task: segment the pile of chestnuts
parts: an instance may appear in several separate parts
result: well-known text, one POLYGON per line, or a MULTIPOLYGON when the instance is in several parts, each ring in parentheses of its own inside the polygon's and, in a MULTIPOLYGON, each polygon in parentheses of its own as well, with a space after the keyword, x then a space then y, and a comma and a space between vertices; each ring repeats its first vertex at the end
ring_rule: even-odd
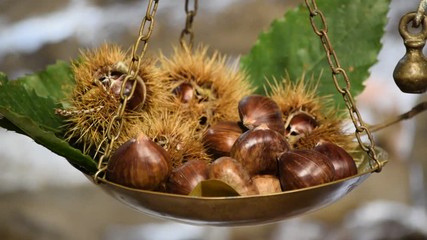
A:
POLYGON ((344 178, 357 174, 357 168, 353 159, 344 149, 352 150, 353 137, 342 132, 342 117, 333 106, 328 106, 328 98, 317 95, 316 87, 305 84, 304 80, 290 81, 283 79, 283 83, 271 84, 270 96, 251 95, 254 91, 245 73, 229 67, 225 57, 217 52, 209 56, 207 47, 202 45, 196 48, 185 46, 174 49, 173 57, 145 58, 138 68, 127 65, 129 57, 118 45, 105 43, 97 49, 83 51, 79 61, 72 63, 72 70, 76 84, 69 98, 70 106, 56 112, 65 118, 64 137, 69 143, 94 158, 104 153, 109 149, 113 152, 108 161, 105 176, 109 181, 132 188, 186 195, 191 194, 195 187, 207 180, 217 179, 230 186, 241 195, 267 194, 318 185, 344 178), (119 116, 117 110, 122 103, 122 95, 129 97, 124 110, 119 116), (123 84, 129 72, 134 72, 137 76, 123 84), (108 137, 113 132, 118 134, 114 141, 108 137), (106 124, 120 119, 120 124, 106 124), (111 145, 106 144, 109 139, 111 145))
POLYGON ((249 95, 240 100, 238 107, 240 121, 221 121, 209 127, 203 134, 203 144, 207 153, 212 157, 212 161, 192 159, 175 168, 171 166, 168 152, 147 137, 143 134, 122 144, 110 158, 106 174, 107 179, 116 183, 133 188, 187 195, 202 181, 212 179, 220 180, 234 188, 242 196, 248 195, 267 194, 309 187, 318 185, 349 177, 358 173, 355 162, 346 150, 331 142, 319 140, 314 148, 306 149, 298 149, 293 147, 292 140, 305 136, 318 127, 318 123, 314 117, 302 111, 296 112, 289 119, 283 120, 281 109, 270 97, 258 95, 249 95))

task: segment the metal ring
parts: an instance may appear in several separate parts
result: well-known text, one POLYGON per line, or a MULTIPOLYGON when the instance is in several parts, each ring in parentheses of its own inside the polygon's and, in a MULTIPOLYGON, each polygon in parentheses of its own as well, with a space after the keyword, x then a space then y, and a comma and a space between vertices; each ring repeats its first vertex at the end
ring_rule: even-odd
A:
POLYGON ((399 32, 402 37, 405 41, 405 43, 409 43, 412 47, 412 45, 424 44, 427 36, 427 18, 423 18, 422 22, 421 23, 421 31, 418 33, 411 33, 408 29, 408 25, 411 21, 415 21, 416 13, 417 12, 412 12, 408 13, 402 17, 399 23, 399 32))

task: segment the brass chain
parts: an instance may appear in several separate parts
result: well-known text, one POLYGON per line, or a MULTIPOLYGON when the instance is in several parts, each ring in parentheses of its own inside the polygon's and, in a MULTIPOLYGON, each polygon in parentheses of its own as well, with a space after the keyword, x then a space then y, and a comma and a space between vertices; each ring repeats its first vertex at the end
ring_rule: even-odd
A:
POLYGON ((316 0, 304 0, 309 11, 311 25, 315 33, 320 39, 326 53, 328 63, 332 73, 332 77, 337 90, 342 96, 348 110, 349 110, 350 116, 355 127, 355 134, 361 148, 368 154, 371 159, 375 161, 378 167, 376 171, 380 172, 382 168, 382 164, 378 159, 376 154, 374 141, 371 133, 367 126, 364 122, 355 104, 355 102, 350 91, 350 87, 351 87, 349 78, 345 70, 341 66, 335 51, 330 41, 328 34, 328 28, 325 16, 322 11, 317 8, 316 0), (362 142, 362 135, 366 135, 369 139, 369 143, 362 142), (339 81, 340 77, 346 86, 341 87, 339 81), (320 19, 320 26, 316 24, 316 18, 320 19))
POLYGON ((420 26, 422 20, 425 16, 425 13, 427 9, 427 0, 420 0, 420 1, 416 14, 415 18, 413 22, 413 27, 417 28, 418 27, 420 26))
MULTIPOLYGON (((94 177, 96 183, 100 174, 106 170, 107 166, 105 161, 110 155, 115 141, 119 138, 123 124, 123 117, 127 103, 132 97, 135 91, 138 80, 136 81, 142 60, 145 55, 149 40, 153 31, 154 25, 154 18, 157 11, 159 0, 149 0, 145 16, 142 20, 140 25, 138 37, 132 48, 132 54, 126 78, 123 81, 121 86, 120 97, 121 101, 115 114, 109 122, 105 136, 101 144, 106 144, 106 147, 98 163, 98 170, 94 177), (134 80, 130 93, 125 96, 124 92, 126 84, 128 80, 134 80)), ((145 103, 145 93, 141 104, 145 103)), ((145 88, 145 84, 141 85, 145 88)))
POLYGON ((185 37, 187 37, 188 38, 187 43, 190 48, 192 48, 194 39, 194 33, 192 27, 193 22, 198 10, 198 0, 193 0, 193 8, 191 11, 189 8, 189 4, 190 0, 186 0, 185 4, 186 20, 185 27, 182 31, 180 37, 180 43, 182 47, 185 43, 185 37))

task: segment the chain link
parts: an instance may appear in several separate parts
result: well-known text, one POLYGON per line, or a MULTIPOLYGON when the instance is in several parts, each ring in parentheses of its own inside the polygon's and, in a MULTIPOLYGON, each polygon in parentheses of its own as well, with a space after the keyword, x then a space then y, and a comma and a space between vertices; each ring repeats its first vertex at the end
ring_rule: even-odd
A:
MULTIPOLYGON (((106 160, 110 155, 115 142, 119 138, 123 124, 123 117, 127 103, 132 97, 136 89, 138 73, 140 68, 141 62, 145 54, 154 26, 154 18, 157 11, 159 0, 149 0, 145 16, 142 20, 140 25, 138 37, 132 48, 132 54, 126 78, 122 82, 120 94, 120 103, 115 114, 108 124, 107 130, 105 134, 105 137, 102 142, 106 147, 98 162, 98 170, 94 177, 94 181, 98 183, 98 180, 106 169, 106 160), (128 95, 124 93, 126 84, 129 80, 133 81, 132 89, 128 95)), ((145 84, 141 83, 144 91, 142 105, 145 101, 146 93, 145 84)))
POLYGON ((189 5, 190 0, 186 0, 185 4, 186 20, 185 27, 182 31, 180 37, 180 43, 182 47, 187 41, 188 46, 192 49, 194 38, 194 33, 192 27, 193 22, 198 10, 198 0, 193 0, 193 8, 191 11, 189 8, 190 3, 189 5), (185 40, 186 36, 189 39, 185 40))
POLYGON ((413 22, 413 27, 418 28, 420 26, 421 22, 425 16, 425 15, 427 8, 427 0, 420 0, 420 1, 416 14, 415 18, 413 22))
POLYGON ((332 73, 332 77, 337 90, 342 96, 349 112, 352 121, 355 127, 355 135, 361 148, 367 153, 370 158, 376 162, 377 166, 377 172, 380 172, 382 168, 382 163, 378 160, 375 148, 374 140, 370 131, 366 126, 356 106, 350 90, 351 86, 349 78, 345 70, 341 66, 338 58, 330 41, 328 34, 328 28, 325 16, 322 11, 317 8, 316 0, 304 0, 309 11, 311 24, 314 32, 320 39, 326 54, 328 63, 332 73), (369 140, 369 143, 365 143, 362 139, 363 134, 367 136, 369 140), (340 84, 340 80, 344 82, 344 87, 340 84), (320 26, 315 22, 320 20, 320 26))

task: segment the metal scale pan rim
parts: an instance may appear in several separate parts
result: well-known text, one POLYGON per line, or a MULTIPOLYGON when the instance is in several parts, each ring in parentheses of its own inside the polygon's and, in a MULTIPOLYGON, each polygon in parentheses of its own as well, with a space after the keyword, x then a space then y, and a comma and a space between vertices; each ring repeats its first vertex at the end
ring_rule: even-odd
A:
MULTIPOLYGON (((361 151, 354 154, 358 167, 359 173, 351 177, 328 183, 307 188, 266 195, 226 197, 201 197, 189 196, 142 190, 125 187, 103 179, 99 179, 99 187, 116 199, 130 207, 145 214, 162 218, 195 225, 228 226, 238 226, 262 224, 280 221, 295 216, 315 211, 337 201, 346 195, 363 182, 374 172, 379 168, 376 164, 372 164, 370 158, 363 152, 361 151)), ((387 161, 387 155, 382 149, 378 149, 378 160, 384 165, 387 161)))

